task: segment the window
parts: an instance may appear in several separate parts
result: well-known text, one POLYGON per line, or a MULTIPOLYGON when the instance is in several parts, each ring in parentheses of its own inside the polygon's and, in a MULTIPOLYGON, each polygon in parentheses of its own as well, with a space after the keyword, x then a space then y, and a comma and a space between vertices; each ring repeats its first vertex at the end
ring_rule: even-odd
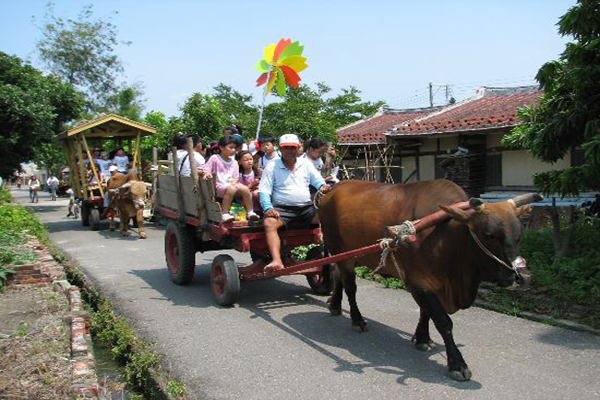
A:
POLYGON ((501 153, 497 154, 488 154, 486 157, 486 165, 485 186, 502 186, 502 154, 501 153))

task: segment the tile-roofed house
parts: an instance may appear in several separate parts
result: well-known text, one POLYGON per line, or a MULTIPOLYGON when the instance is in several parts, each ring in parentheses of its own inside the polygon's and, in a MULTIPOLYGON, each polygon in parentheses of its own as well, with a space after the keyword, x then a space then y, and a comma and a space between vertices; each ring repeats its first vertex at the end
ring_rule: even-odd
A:
POLYGON ((384 133, 396 125, 422 117, 436 110, 442 109, 440 106, 435 108, 406 109, 404 110, 384 108, 371 117, 364 119, 358 121, 338 129, 337 133, 339 140, 339 144, 343 146, 360 146, 378 144, 385 144, 386 140, 384 133))
POLYGON ((399 123, 385 133, 388 143, 392 143, 399 154, 399 163, 402 167, 401 178, 403 182, 447 178, 462 186, 469 195, 476 196, 491 192, 504 193, 534 190, 533 177, 535 173, 577 164, 578 152, 568 154, 565 158, 552 165, 536 160, 525 150, 508 149, 502 146, 501 139, 515 127, 523 123, 517 116, 519 108, 536 105, 542 93, 537 86, 499 88, 485 87, 479 88, 475 96, 417 119, 399 123))
POLYGON ((402 122, 390 130, 387 134, 391 136, 404 136, 427 135, 456 132, 481 131, 518 126, 521 122, 517 116, 517 109, 521 107, 535 105, 541 95, 537 86, 527 86, 512 88, 480 88, 476 96, 413 121, 402 122))
MULTIPOLYGON (((538 86, 504 88, 484 87, 478 89, 476 95, 458 103, 410 117, 395 124, 384 133, 385 141, 381 139, 379 129, 392 119, 381 114, 338 130, 342 150, 346 149, 342 165, 359 172, 352 177, 398 183, 445 178, 455 181, 471 196, 484 196, 492 194, 494 198, 501 198, 505 195, 534 190, 533 177, 536 173, 578 164, 581 157, 581 149, 575 149, 554 164, 544 163, 534 158, 525 150, 510 149, 502 146, 502 138, 515 127, 523 123, 517 116, 519 108, 536 105, 542 94, 538 86), (384 160, 382 151, 391 156, 384 160)), ((399 117, 408 117, 409 113, 399 117)))
POLYGON ((387 140, 384 133, 396 125, 420 118, 441 109, 441 106, 432 108, 398 109, 382 108, 373 116, 355 122, 337 130, 338 144, 341 148, 341 152, 343 160, 342 167, 344 178, 359 178, 375 174, 380 176, 384 161, 383 157, 394 157, 393 150, 386 146, 387 140))

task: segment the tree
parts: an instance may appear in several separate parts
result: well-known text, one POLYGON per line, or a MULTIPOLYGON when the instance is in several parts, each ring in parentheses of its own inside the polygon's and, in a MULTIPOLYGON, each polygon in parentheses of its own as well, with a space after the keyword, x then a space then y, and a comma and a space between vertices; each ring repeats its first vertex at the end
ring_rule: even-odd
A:
MULTIPOLYGON (((600 3, 596 0, 579 0, 577 5, 568 10, 559 20, 559 33, 564 36, 572 36, 576 41, 568 43, 559 60, 546 63, 539 70, 536 78, 544 91, 538 106, 520 110, 519 115, 526 123, 514 129, 503 141, 503 145, 527 149, 536 158, 545 162, 553 163, 576 150, 583 151, 583 159, 580 165, 574 165, 563 169, 540 173, 534 175, 534 183, 543 193, 560 196, 575 195, 584 190, 600 190, 600 67, 600 3)), ((553 224, 555 254, 559 257, 568 253, 574 228, 574 206, 569 209, 566 234, 561 235, 559 215, 556 207, 551 207, 550 212, 553 224)))
POLYGON ((76 88, 84 92, 88 101, 88 106, 92 111, 106 104, 109 98, 118 91, 117 79, 123 71, 122 63, 115 53, 115 47, 120 43, 117 37, 117 27, 107 18, 100 18, 94 19, 92 5, 84 6, 76 20, 70 19, 65 20, 53 14, 53 4, 49 3, 41 31, 43 36, 37 43, 37 47, 40 57, 52 73, 68 82, 76 88))
POLYGON ((199 93, 194 93, 186 102, 181 109, 182 113, 180 118, 177 120, 170 121, 172 125, 181 129, 184 133, 197 134, 206 142, 220 138, 222 134, 222 130, 226 125, 228 119, 220 105, 219 101, 210 95, 203 95, 199 93))
POLYGON ((600 67, 600 3, 596 0, 580 0, 577 5, 568 10, 559 20, 559 33, 564 36, 571 35, 576 41, 568 43, 559 60, 546 63, 541 68, 536 77, 544 91, 538 106, 520 110, 519 115, 526 123, 514 129, 503 141, 504 145, 527 149, 536 158, 546 162, 553 163, 562 158, 570 151, 577 149, 583 149, 583 160, 581 164, 557 170, 535 174, 534 183, 546 194, 569 195, 576 195, 583 190, 600 190, 600 67))
POLYGON ((70 85, 53 76, 45 76, 30 65, 22 62, 19 58, 0 52, 0 157, 3 161, 0 165, 0 176, 7 178, 20 170, 20 164, 35 159, 37 151, 44 151, 45 146, 53 142, 54 136, 62 131, 65 123, 79 116, 84 106, 83 96, 70 85))
POLYGON ((265 108, 263 128, 261 130, 279 136, 285 133, 297 133, 304 141, 316 135, 328 141, 337 142, 336 130, 343 126, 374 114, 384 103, 361 102, 359 90, 353 87, 349 89, 342 89, 342 93, 327 99, 325 98, 332 90, 325 83, 317 83, 316 91, 305 84, 297 88, 290 88, 285 95, 283 102, 270 104, 265 108))
POLYGON ((106 111, 115 113, 135 121, 140 121, 142 112, 144 108, 143 91, 141 84, 133 84, 135 85, 124 86, 119 89, 117 93, 110 97, 107 101, 106 111))

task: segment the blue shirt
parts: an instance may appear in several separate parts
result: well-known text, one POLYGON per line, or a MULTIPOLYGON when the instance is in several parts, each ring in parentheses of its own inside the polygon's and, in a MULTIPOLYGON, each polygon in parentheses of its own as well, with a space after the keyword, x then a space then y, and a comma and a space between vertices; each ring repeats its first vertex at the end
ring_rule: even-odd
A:
POLYGON ((259 199, 264 212, 268 211, 274 205, 297 206, 305 206, 311 203, 309 184, 318 189, 326 182, 310 161, 302 158, 297 158, 294 166, 294 170, 290 171, 284 164, 282 159, 277 159, 269 162, 263 172, 259 187, 259 199))

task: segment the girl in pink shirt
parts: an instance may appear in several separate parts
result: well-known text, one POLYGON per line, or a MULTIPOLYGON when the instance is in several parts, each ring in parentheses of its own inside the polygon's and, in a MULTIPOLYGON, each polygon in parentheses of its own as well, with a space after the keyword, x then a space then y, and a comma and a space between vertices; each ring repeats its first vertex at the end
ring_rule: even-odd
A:
POLYGON ((220 139, 218 144, 220 153, 211 156, 207 162, 200 168, 204 171, 203 178, 206 179, 215 178, 216 196, 222 198, 222 222, 229 222, 235 217, 228 212, 235 197, 241 198, 248 215, 248 220, 256 220, 260 218, 253 210, 252 198, 248 187, 240 183, 240 177, 239 166, 233 157, 236 152, 236 142, 229 136, 220 139))
POLYGON ((255 209, 259 203, 258 196, 258 188, 260 181, 260 179, 254 166, 254 160, 251 151, 244 150, 236 155, 236 159, 238 160, 240 176, 240 183, 241 183, 249 188, 255 209))

